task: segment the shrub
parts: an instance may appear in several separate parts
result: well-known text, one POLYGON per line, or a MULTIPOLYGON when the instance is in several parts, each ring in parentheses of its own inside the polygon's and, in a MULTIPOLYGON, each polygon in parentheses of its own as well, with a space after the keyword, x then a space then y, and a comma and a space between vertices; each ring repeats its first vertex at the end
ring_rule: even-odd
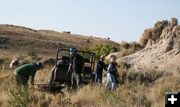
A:
POLYGON ((126 78, 126 75, 128 74, 126 74, 129 68, 130 68, 130 64, 129 64, 125 62, 122 61, 118 62, 118 74, 119 74, 117 79, 119 79, 117 80, 121 83, 124 83, 126 78))
POLYGON ((140 36, 140 41, 143 46, 145 46, 150 38, 152 37, 152 29, 150 28, 146 29, 145 29, 141 37, 140 36))
POLYGON ((35 92, 34 88, 30 87, 23 87, 15 85, 14 85, 10 87, 9 92, 9 98, 10 96, 9 105, 12 107, 32 107, 36 106, 41 107, 49 107, 50 103, 51 103, 52 99, 51 97, 46 97, 46 95, 39 92, 37 93, 39 94, 35 93, 35 92))
POLYGON ((28 50, 27 55, 33 60, 37 58, 37 51, 34 49, 33 49, 29 51, 28 50))
POLYGON ((118 54, 118 57, 122 57, 130 54, 135 53, 135 52, 140 50, 143 49, 143 45, 142 47, 141 44, 137 42, 129 42, 131 43, 124 41, 123 40, 120 44, 120 50, 118 54))
POLYGON ((178 25, 178 19, 173 17, 172 19, 171 17, 170 24, 172 27, 173 27, 177 25, 178 25))
POLYGON ((27 107, 29 103, 30 104, 34 102, 36 102, 37 104, 38 99, 32 92, 28 92, 31 91, 27 89, 29 88, 23 87, 17 87, 14 89, 10 89, 10 94, 12 98, 13 99, 9 102, 12 107, 27 107))
POLYGON ((0 59, 0 66, 4 61, 4 59, 0 59))
POLYGON ((117 48, 112 46, 113 45, 101 44, 97 44, 93 45, 90 49, 90 51, 94 51, 96 54, 96 60, 100 58, 101 55, 105 55, 106 56, 112 52, 116 52, 119 50, 117 48))
POLYGON ((164 75, 168 75, 170 74, 165 72, 159 71, 158 71, 151 69, 147 69, 147 71, 142 72, 136 71, 132 69, 130 69, 129 71, 128 69, 127 76, 127 80, 130 82, 134 81, 137 82, 148 84, 154 83, 156 80, 164 76, 164 75))
POLYGON ((121 44, 121 48, 127 49, 130 48, 130 43, 126 42, 127 41, 122 41, 121 44))

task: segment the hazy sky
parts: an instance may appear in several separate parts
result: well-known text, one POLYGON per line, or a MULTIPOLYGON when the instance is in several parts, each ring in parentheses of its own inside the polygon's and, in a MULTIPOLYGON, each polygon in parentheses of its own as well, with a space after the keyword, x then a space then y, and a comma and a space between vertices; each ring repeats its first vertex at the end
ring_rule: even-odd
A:
POLYGON ((174 16, 180 20, 180 0, 0 0, 0 24, 12 24, 25 26, 37 29, 50 29, 60 31, 71 31, 72 33, 79 34, 98 36, 104 38, 110 37, 113 40, 119 42, 123 40, 130 41, 137 41, 145 28, 152 27, 156 21, 165 19, 169 19, 174 16))

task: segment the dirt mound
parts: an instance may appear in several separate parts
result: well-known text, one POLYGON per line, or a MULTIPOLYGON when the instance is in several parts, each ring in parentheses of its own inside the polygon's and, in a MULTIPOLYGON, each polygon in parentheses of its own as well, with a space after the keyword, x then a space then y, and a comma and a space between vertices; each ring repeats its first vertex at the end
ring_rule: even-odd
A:
POLYGON ((118 60, 122 60, 122 59, 126 62, 130 63, 131 64, 133 68, 137 69, 142 70, 146 68, 156 68, 157 70, 166 71, 175 71, 180 70, 180 32, 180 24, 179 26, 171 27, 169 26, 163 29, 161 36, 160 34, 160 39, 158 43, 151 43, 151 40, 148 40, 148 42, 145 48, 133 54, 126 56, 118 60))

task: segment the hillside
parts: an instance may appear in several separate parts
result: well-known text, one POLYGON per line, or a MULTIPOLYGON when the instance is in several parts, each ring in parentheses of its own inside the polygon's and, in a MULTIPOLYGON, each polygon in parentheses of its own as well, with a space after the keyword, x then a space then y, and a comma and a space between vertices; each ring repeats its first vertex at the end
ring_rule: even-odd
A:
MULTIPOLYGON (((140 46, 140 44, 135 42, 129 43, 125 43, 118 44, 109 40, 99 38, 77 35, 65 33, 60 33, 55 31, 47 30, 35 30, 28 28, 18 26, 6 25, 0 25, 0 90, 0 107, 14 106, 33 107, 67 107, 65 106, 72 107, 160 107, 164 106, 165 102, 164 98, 165 92, 179 92, 180 70, 179 60, 180 56, 180 26, 169 27, 165 27, 162 32, 159 38, 156 42, 152 42, 149 38, 145 48, 140 46), (87 49, 87 47, 91 46, 96 43, 110 44, 114 46, 120 47, 120 52, 115 53, 118 57, 118 67, 117 67, 119 75, 117 78, 120 84, 117 84, 116 90, 111 92, 105 89, 104 85, 83 85, 77 92, 68 87, 65 88, 61 91, 65 94, 59 93, 51 93, 40 91, 36 85, 31 86, 27 89, 20 88, 16 84, 14 77, 13 70, 8 67, 10 59, 15 55, 19 54, 24 56, 25 61, 28 59, 27 52, 32 49, 37 50, 39 55, 40 53, 42 57, 56 56, 55 55, 56 48, 61 47, 70 47, 75 46, 79 48, 83 48, 87 49), (176 71, 174 72, 163 72, 165 71, 176 71)), ((43 84, 47 82, 51 73, 51 66, 46 66, 45 68, 36 73, 35 80, 35 84, 43 84)), ((100 50, 109 49, 105 46, 104 48, 100 47, 100 50)), ((105 80, 106 76, 102 78, 105 80)))
POLYGON ((1 52, 5 52, 7 55, 7 52, 11 52, 9 53, 13 54, 13 52, 18 53, 27 53, 27 51, 34 49, 38 51, 39 54, 48 55, 54 55, 56 51, 57 48, 63 48, 76 47, 80 49, 83 48, 87 48, 91 46, 96 43, 109 44, 114 45, 112 46, 118 47, 119 44, 110 40, 99 38, 91 36, 87 36, 81 35, 71 34, 66 32, 62 33, 56 31, 50 30, 37 30, 25 27, 12 25, 7 25, 1 24, 0 27, 0 48, 1 52))
MULTIPOLYGON (((177 59, 180 59, 180 25, 179 25, 172 27, 168 26, 165 28, 163 30, 158 41, 158 42, 153 44, 151 39, 148 40, 148 43, 147 43, 145 48, 133 54, 123 57, 122 59, 126 62, 130 63, 132 67, 138 70, 142 71, 145 69, 151 68, 155 69, 154 68, 161 71, 171 71, 171 72, 180 70, 180 64, 179 66, 180 60, 177 59)), ((121 60, 121 59, 122 58, 118 59, 121 60)))

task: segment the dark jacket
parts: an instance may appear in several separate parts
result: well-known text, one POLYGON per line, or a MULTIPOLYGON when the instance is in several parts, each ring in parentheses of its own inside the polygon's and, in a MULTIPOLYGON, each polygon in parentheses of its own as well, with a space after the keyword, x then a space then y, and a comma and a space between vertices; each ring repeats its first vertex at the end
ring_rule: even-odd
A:
POLYGON ((76 55, 73 55, 71 60, 72 68, 73 72, 76 73, 81 73, 82 71, 83 66, 84 62, 84 60, 82 56, 78 54, 74 54, 76 55))
POLYGON ((108 73, 112 74, 112 75, 116 76, 117 72, 116 63, 110 63, 108 67, 108 73))
POLYGON ((32 85, 34 83, 34 79, 37 69, 36 64, 34 63, 30 64, 26 64, 19 67, 15 69, 14 74, 17 76, 19 76, 25 79, 23 80, 27 82, 28 81, 30 76, 32 76, 31 81, 32 85))
POLYGON ((98 74, 102 75, 103 69, 107 71, 107 69, 105 63, 102 61, 98 61, 96 67, 96 71, 95 69, 96 74, 98 74))

